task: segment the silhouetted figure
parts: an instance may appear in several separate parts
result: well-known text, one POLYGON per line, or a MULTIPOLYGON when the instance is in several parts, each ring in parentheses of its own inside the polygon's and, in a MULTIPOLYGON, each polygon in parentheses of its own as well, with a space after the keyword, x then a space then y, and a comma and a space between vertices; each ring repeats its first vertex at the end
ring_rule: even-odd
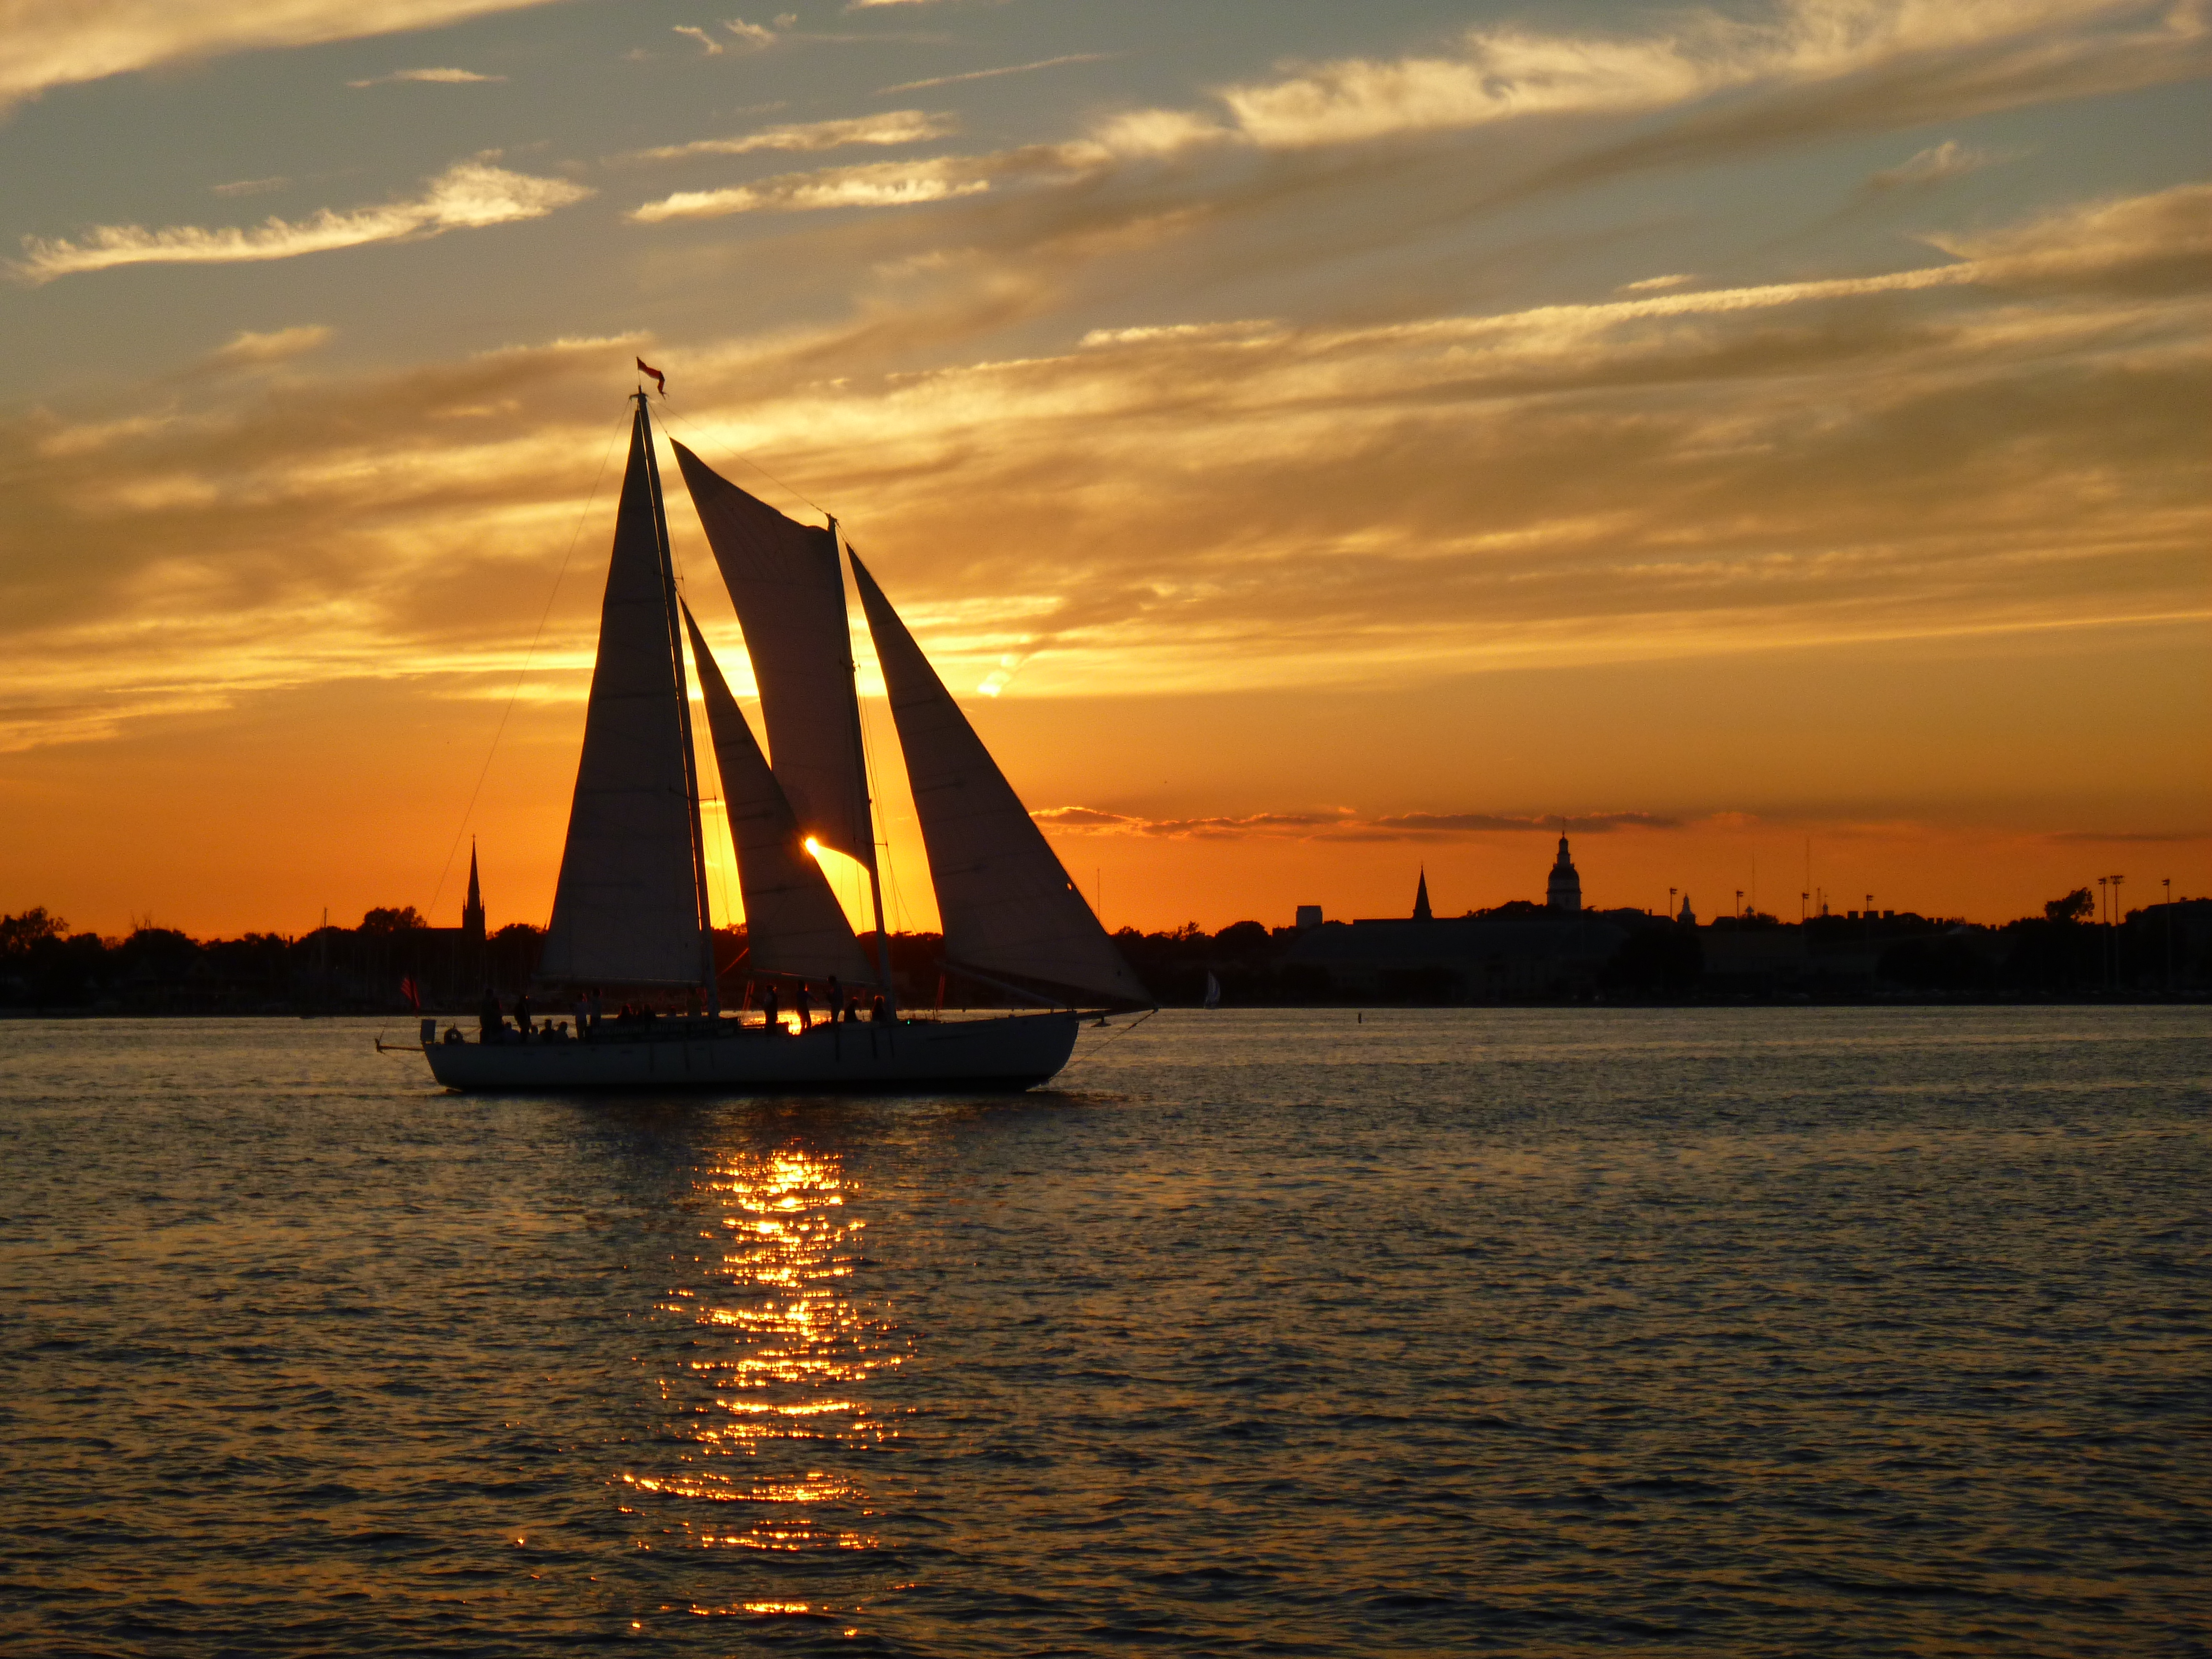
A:
POLYGON ((479 1012, 480 1042, 489 1043, 498 1041, 504 1023, 497 995, 492 988, 486 987, 479 1012))
POLYGON ((589 1023, 593 1030, 599 1026, 602 1015, 602 1006, 601 993, 599 988, 593 988, 589 996, 589 1023))
POLYGON ((767 1029, 772 1031, 779 1029, 780 1008, 778 999, 774 989, 770 988, 765 991, 761 1003, 764 1024, 767 1029))
POLYGON ((795 1009, 798 1015, 799 1028, 802 1032, 811 1029, 811 1001, 807 989, 803 984, 797 992, 795 1000, 795 1009))
POLYGON ((887 1017, 887 1006, 884 997, 878 993, 872 1000, 870 1011, 872 1022, 878 1023, 884 1021, 887 1017))
POLYGON ((533 1030, 529 1000, 526 992, 518 996, 514 1014, 517 1027, 526 1041, 533 1030))
POLYGON ((832 974, 829 981, 829 994, 827 1006, 830 1023, 836 1024, 842 1018, 844 999, 841 981, 837 975, 832 974))

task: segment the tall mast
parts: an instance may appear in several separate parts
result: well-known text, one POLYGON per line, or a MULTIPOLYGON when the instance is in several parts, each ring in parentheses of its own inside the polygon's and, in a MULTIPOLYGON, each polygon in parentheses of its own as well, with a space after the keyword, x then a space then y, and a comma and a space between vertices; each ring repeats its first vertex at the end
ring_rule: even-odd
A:
MULTIPOLYGON (((896 1006, 888 953, 888 937, 878 868, 872 783, 868 777, 858 704, 857 665, 851 653, 849 627, 844 648, 845 666, 854 684, 851 733, 854 755, 866 794, 867 831, 866 867, 869 881, 876 933, 878 985, 887 1012, 895 1012, 896 1006)), ((826 515, 834 548, 842 559, 842 544, 835 515, 826 515)))
POLYGON ((644 446, 651 506, 666 611, 668 637, 673 666, 690 828, 696 901, 701 945, 700 976, 708 1015, 719 1016, 719 992, 705 866, 700 793, 684 665, 684 635, 673 569, 672 556, 648 412, 648 395, 641 389, 634 395, 646 440, 644 446))

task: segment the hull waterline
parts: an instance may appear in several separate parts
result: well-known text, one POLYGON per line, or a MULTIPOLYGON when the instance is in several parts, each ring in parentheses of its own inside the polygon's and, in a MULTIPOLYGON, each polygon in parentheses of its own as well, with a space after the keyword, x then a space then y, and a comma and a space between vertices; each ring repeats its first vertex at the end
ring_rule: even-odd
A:
POLYGON ((696 1028, 634 1035, 604 1027, 588 1041, 427 1043, 423 1051, 437 1082, 457 1091, 701 1089, 738 1093, 810 1090, 864 1092, 936 1092, 951 1089, 1018 1091, 1044 1083, 1066 1066, 1083 1018, 1078 1013, 1053 1012, 977 1020, 824 1024, 800 1035, 726 1022, 713 1033, 696 1028))

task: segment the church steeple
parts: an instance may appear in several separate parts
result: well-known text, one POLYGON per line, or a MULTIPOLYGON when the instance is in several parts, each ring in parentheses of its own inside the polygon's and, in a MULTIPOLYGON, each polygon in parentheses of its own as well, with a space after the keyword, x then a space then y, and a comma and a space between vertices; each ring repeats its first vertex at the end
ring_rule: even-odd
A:
POLYGON ((1547 884, 1547 908, 1554 911, 1574 913, 1583 908, 1579 877, 1570 854, 1568 837, 1563 832, 1559 839, 1557 857, 1547 884))
POLYGON ((481 945, 486 939, 485 919, 481 894, 476 846, 472 837, 471 864, 465 899, 462 916, 462 929, 466 942, 481 945))
POLYGON ((1417 887, 1417 893, 1412 920, 1425 922, 1433 920, 1426 884, 1425 866, 1421 869, 1417 887))

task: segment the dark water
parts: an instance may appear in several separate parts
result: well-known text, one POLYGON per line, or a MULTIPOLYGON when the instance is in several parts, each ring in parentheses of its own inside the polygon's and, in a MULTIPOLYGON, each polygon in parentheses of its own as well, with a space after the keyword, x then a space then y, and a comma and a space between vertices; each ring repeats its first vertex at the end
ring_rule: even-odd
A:
POLYGON ((269 1021, 0 1024, 0 1650, 9 1655, 880 1651, 923 1654, 1502 1652, 2202 1654, 2212 1612, 2210 1015, 2205 1010, 1820 1011, 1165 1014, 1030 1097, 911 1101, 468 1100, 432 1092, 417 1060, 377 1057, 366 1025, 269 1021))

